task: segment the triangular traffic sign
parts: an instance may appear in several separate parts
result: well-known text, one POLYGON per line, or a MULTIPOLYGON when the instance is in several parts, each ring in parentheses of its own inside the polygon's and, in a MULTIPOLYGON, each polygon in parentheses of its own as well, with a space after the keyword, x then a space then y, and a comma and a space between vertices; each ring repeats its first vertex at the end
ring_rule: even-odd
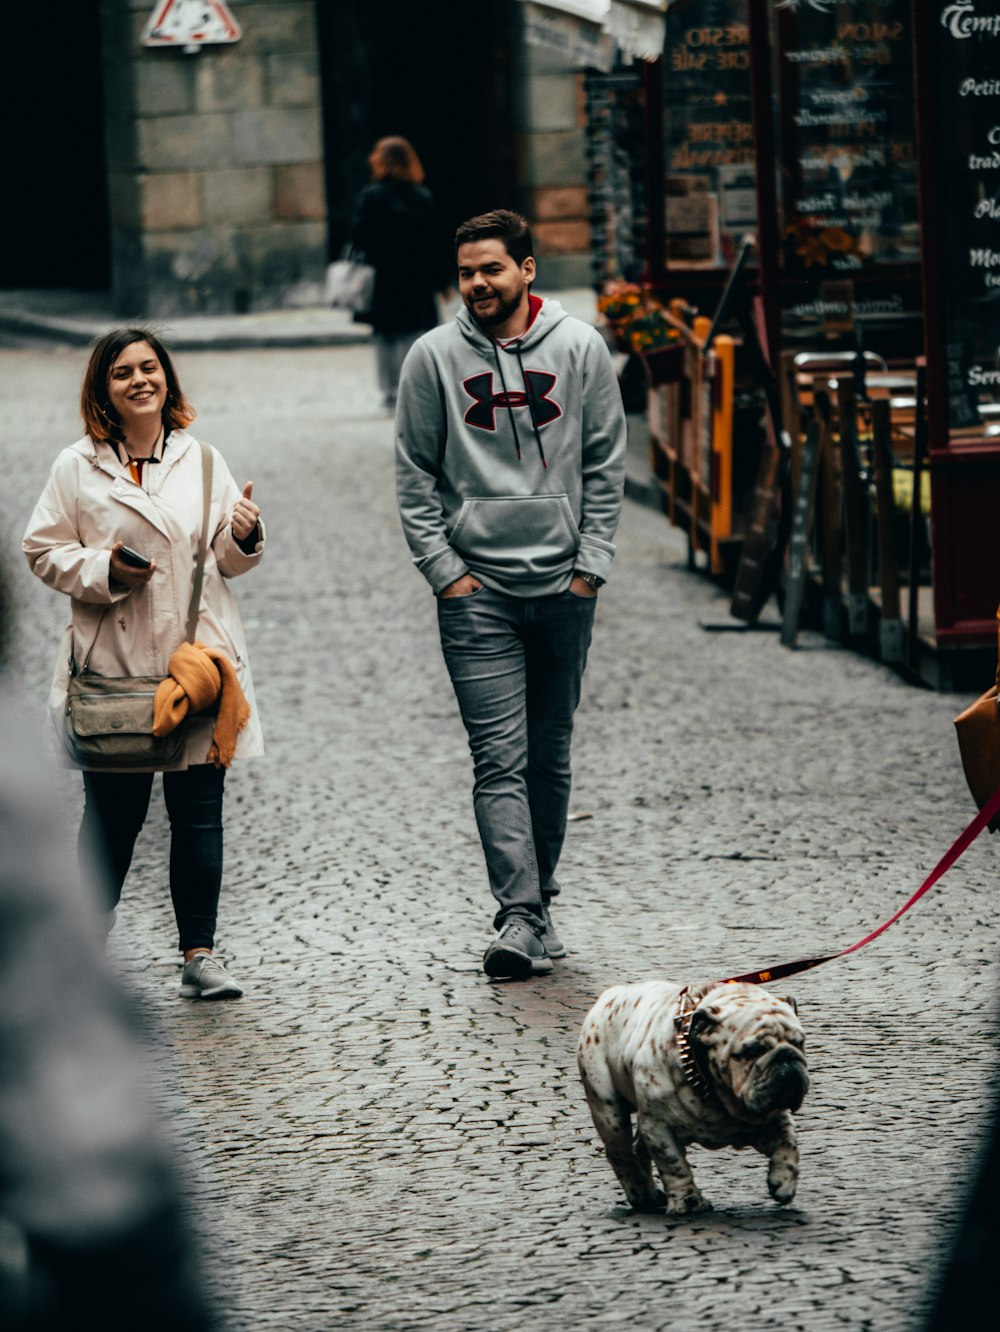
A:
POLYGON ((241 31, 224 0, 159 0, 142 33, 141 42, 147 46, 179 46, 183 47, 234 42, 241 38, 241 31))

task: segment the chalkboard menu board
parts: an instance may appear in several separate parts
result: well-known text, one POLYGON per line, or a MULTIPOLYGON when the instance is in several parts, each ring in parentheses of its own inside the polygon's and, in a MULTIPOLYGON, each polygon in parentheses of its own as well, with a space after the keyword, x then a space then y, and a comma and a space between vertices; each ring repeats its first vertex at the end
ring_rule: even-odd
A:
POLYGON ((748 0, 682 0, 667 11, 663 67, 665 111, 665 164, 666 186, 665 223, 668 264, 728 266, 743 236, 757 228, 748 13, 748 0))
POLYGON ((927 256, 927 262, 940 267, 947 368, 948 424, 954 430, 979 424, 983 404, 1000 402, 1000 0, 927 0, 933 11, 934 54, 926 63, 926 76, 931 81, 932 112, 941 147, 938 182, 933 182, 928 204, 937 210, 941 253, 927 256))
POLYGON ((893 274, 919 262, 920 252, 911 0, 775 0, 783 219, 783 259, 786 276, 799 280, 797 291, 789 297, 784 318, 786 331, 815 322, 846 329, 858 317, 869 324, 909 317, 919 320, 919 295, 913 281, 895 281, 893 274))

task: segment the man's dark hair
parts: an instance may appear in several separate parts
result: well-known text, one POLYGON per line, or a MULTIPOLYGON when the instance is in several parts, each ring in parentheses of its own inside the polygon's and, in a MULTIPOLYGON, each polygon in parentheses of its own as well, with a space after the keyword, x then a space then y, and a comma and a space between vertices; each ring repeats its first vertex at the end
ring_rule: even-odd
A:
POLYGON ((456 251, 464 244, 495 238, 502 240, 510 256, 520 265, 527 258, 533 256, 533 241, 528 221, 521 215, 511 210, 497 209, 474 217, 461 224, 456 231, 455 240, 456 251))

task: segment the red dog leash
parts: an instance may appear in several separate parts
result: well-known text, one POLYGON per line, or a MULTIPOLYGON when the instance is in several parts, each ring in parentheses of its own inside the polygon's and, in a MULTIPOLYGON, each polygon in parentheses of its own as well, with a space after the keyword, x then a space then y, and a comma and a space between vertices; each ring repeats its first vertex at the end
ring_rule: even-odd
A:
POLYGON ((913 895, 887 920, 870 933, 852 945, 830 955, 788 963, 729 977, 719 983, 727 984, 740 982, 758 984, 777 980, 809 970, 829 961, 854 953, 878 937, 905 914, 958 860, 983 830, 1000 811, 1000 788, 998 788, 968 826, 959 836, 913 895))

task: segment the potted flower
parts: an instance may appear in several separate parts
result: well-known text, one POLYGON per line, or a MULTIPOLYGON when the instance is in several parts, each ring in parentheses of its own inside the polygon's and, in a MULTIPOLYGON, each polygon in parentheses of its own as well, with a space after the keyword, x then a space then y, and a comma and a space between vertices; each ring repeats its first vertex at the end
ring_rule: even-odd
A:
POLYGON ((628 333, 631 349, 642 355, 651 384, 655 386, 675 381, 680 378, 683 372, 684 345, 677 329, 669 320, 663 308, 656 304, 652 304, 631 319, 628 325, 628 333))
POLYGON ((619 351, 626 352, 633 350, 627 332, 629 324, 633 317, 642 310, 643 296, 642 290, 637 284, 620 281, 609 281, 598 298, 598 309, 610 328, 615 345, 619 351))

